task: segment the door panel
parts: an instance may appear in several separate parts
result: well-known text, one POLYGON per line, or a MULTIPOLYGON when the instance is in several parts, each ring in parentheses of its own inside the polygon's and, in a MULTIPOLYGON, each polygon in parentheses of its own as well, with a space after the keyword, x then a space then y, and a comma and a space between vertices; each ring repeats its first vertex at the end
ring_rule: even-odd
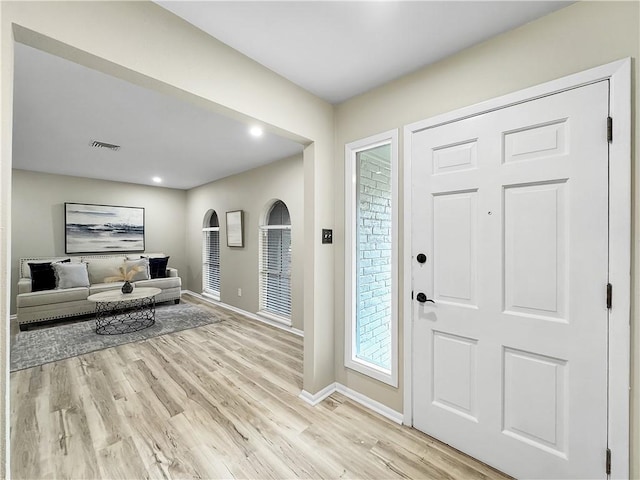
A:
POLYGON ((477 383, 476 364, 476 354, 477 340, 466 338, 441 332, 434 331, 433 336, 433 400, 434 404, 473 421, 477 421, 476 387, 477 383))
POLYGON ((504 189, 505 223, 504 227, 505 237, 505 306, 506 312, 516 315, 524 313, 564 319, 566 295, 565 287, 566 251, 566 181, 545 184, 521 185, 504 189))
POLYGON ((434 271, 434 298, 438 300, 467 305, 476 305, 476 268, 477 230, 476 226, 477 212, 477 191, 472 192, 454 193, 434 196, 434 231, 434 255, 433 259, 434 271))
POLYGON ((441 147, 434 150, 433 159, 433 173, 436 174, 450 173, 455 171, 468 170, 477 168, 477 161, 476 140, 472 140, 457 144, 441 147))
POLYGON ((566 361, 519 350, 505 348, 503 352, 504 356, 504 417, 503 432, 531 445, 558 455, 566 459, 566 382, 566 361))
POLYGON ((414 303, 413 326, 413 426, 513 476, 525 478, 605 478, 604 457, 607 444, 607 312, 604 294, 608 276, 608 145, 606 139, 606 119, 608 115, 608 83, 606 81, 414 133, 412 140, 413 256, 425 252, 428 262, 412 264, 413 288, 436 302, 414 303))
POLYGON ((566 153, 566 119, 549 124, 532 126, 524 129, 504 133, 504 163, 536 159, 554 156, 562 155, 566 153))

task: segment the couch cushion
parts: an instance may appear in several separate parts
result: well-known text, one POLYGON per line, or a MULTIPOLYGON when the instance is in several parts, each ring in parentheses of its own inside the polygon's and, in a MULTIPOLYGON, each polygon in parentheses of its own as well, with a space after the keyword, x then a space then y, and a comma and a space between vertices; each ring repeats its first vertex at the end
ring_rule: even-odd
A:
MULTIPOLYGON (((30 262, 28 263, 30 271, 32 284, 31 289, 32 292, 47 290, 52 290, 56 288, 56 276, 51 262, 30 262)), ((60 263, 71 262, 69 258, 59 261, 60 263)))
POLYGON ((96 293, 113 290, 120 290, 124 282, 110 282, 108 283, 91 284, 89 288, 89 294, 92 295, 96 293))
POLYGON ((128 276, 131 275, 127 279, 131 282, 142 280, 146 280, 150 278, 149 269, 149 258, 142 258, 135 260, 125 260, 125 268, 128 276))
POLYGON ((89 280, 91 284, 95 284, 109 282, 116 282, 124 280, 123 273, 120 268, 124 269, 125 263, 124 265, 125 256, 119 256, 117 257, 107 257, 103 258, 83 257, 83 259, 88 265, 89 280))
POLYGON ((54 270, 56 278, 56 289, 65 289, 79 287, 89 287, 89 280, 87 266, 85 263, 53 263, 52 266, 54 270))
POLYGON ((164 289, 172 288, 181 286, 181 277, 167 277, 165 278, 161 278, 146 280, 135 282, 135 287, 154 287, 164 289))
POLYGON ((61 303, 75 301, 86 300, 90 290, 86 287, 79 287, 60 290, 50 290, 23 294, 17 295, 17 306, 21 308, 27 307, 61 303))

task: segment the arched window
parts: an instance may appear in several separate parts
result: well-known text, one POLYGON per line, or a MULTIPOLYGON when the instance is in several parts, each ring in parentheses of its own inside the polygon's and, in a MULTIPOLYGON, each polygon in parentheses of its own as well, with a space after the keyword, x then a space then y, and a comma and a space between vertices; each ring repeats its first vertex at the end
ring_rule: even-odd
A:
POLYGON ((219 220, 216 212, 212 210, 205 216, 203 227, 203 293, 214 297, 219 300, 220 296, 220 252, 219 229, 219 220))
POLYGON ((265 219, 265 225, 260 226, 260 312, 272 316, 276 320, 290 325, 291 307, 291 222, 289 212, 286 206, 282 201, 278 200, 270 208, 265 219))

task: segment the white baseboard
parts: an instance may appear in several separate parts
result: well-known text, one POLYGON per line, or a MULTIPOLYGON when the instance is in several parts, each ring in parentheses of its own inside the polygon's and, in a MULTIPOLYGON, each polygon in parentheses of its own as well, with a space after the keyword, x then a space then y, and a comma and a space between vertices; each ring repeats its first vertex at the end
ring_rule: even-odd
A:
POLYGON ((398 424, 403 424, 403 414, 392 409, 370 398, 339 383, 334 383, 329 385, 315 394, 311 394, 304 390, 300 393, 299 397, 311 405, 315 406, 335 392, 340 393, 363 406, 373 411, 398 424))
POLYGON ((404 418, 403 414, 394 410, 389 407, 366 396, 341 384, 336 383, 336 391, 359 403, 364 406, 398 424, 402 424, 404 418))
POLYGON ((301 337, 304 337, 304 332, 293 327, 287 326, 275 321, 272 321, 268 319, 246 311, 234 306, 226 304, 220 301, 217 301, 189 290, 182 290, 182 294, 187 294, 195 297, 201 300, 245 316, 252 320, 272 326, 288 332, 301 337))
POLYGON ((329 396, 336 391, 336 383, 332 383, 315 394, 312 394, 304 390, 301 391, 299 397, 312 406, 317 405, 329 396))

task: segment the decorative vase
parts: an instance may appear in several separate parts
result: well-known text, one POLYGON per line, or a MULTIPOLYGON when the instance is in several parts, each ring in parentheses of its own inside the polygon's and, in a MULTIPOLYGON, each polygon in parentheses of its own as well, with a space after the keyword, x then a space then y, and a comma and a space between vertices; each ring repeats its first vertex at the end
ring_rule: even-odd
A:
POLYGON ((133 289, 133 286, 129 281, 125 281, 125 282, 122 287, 121 290, 123 294, 127 294, 132 293, 133 289))

